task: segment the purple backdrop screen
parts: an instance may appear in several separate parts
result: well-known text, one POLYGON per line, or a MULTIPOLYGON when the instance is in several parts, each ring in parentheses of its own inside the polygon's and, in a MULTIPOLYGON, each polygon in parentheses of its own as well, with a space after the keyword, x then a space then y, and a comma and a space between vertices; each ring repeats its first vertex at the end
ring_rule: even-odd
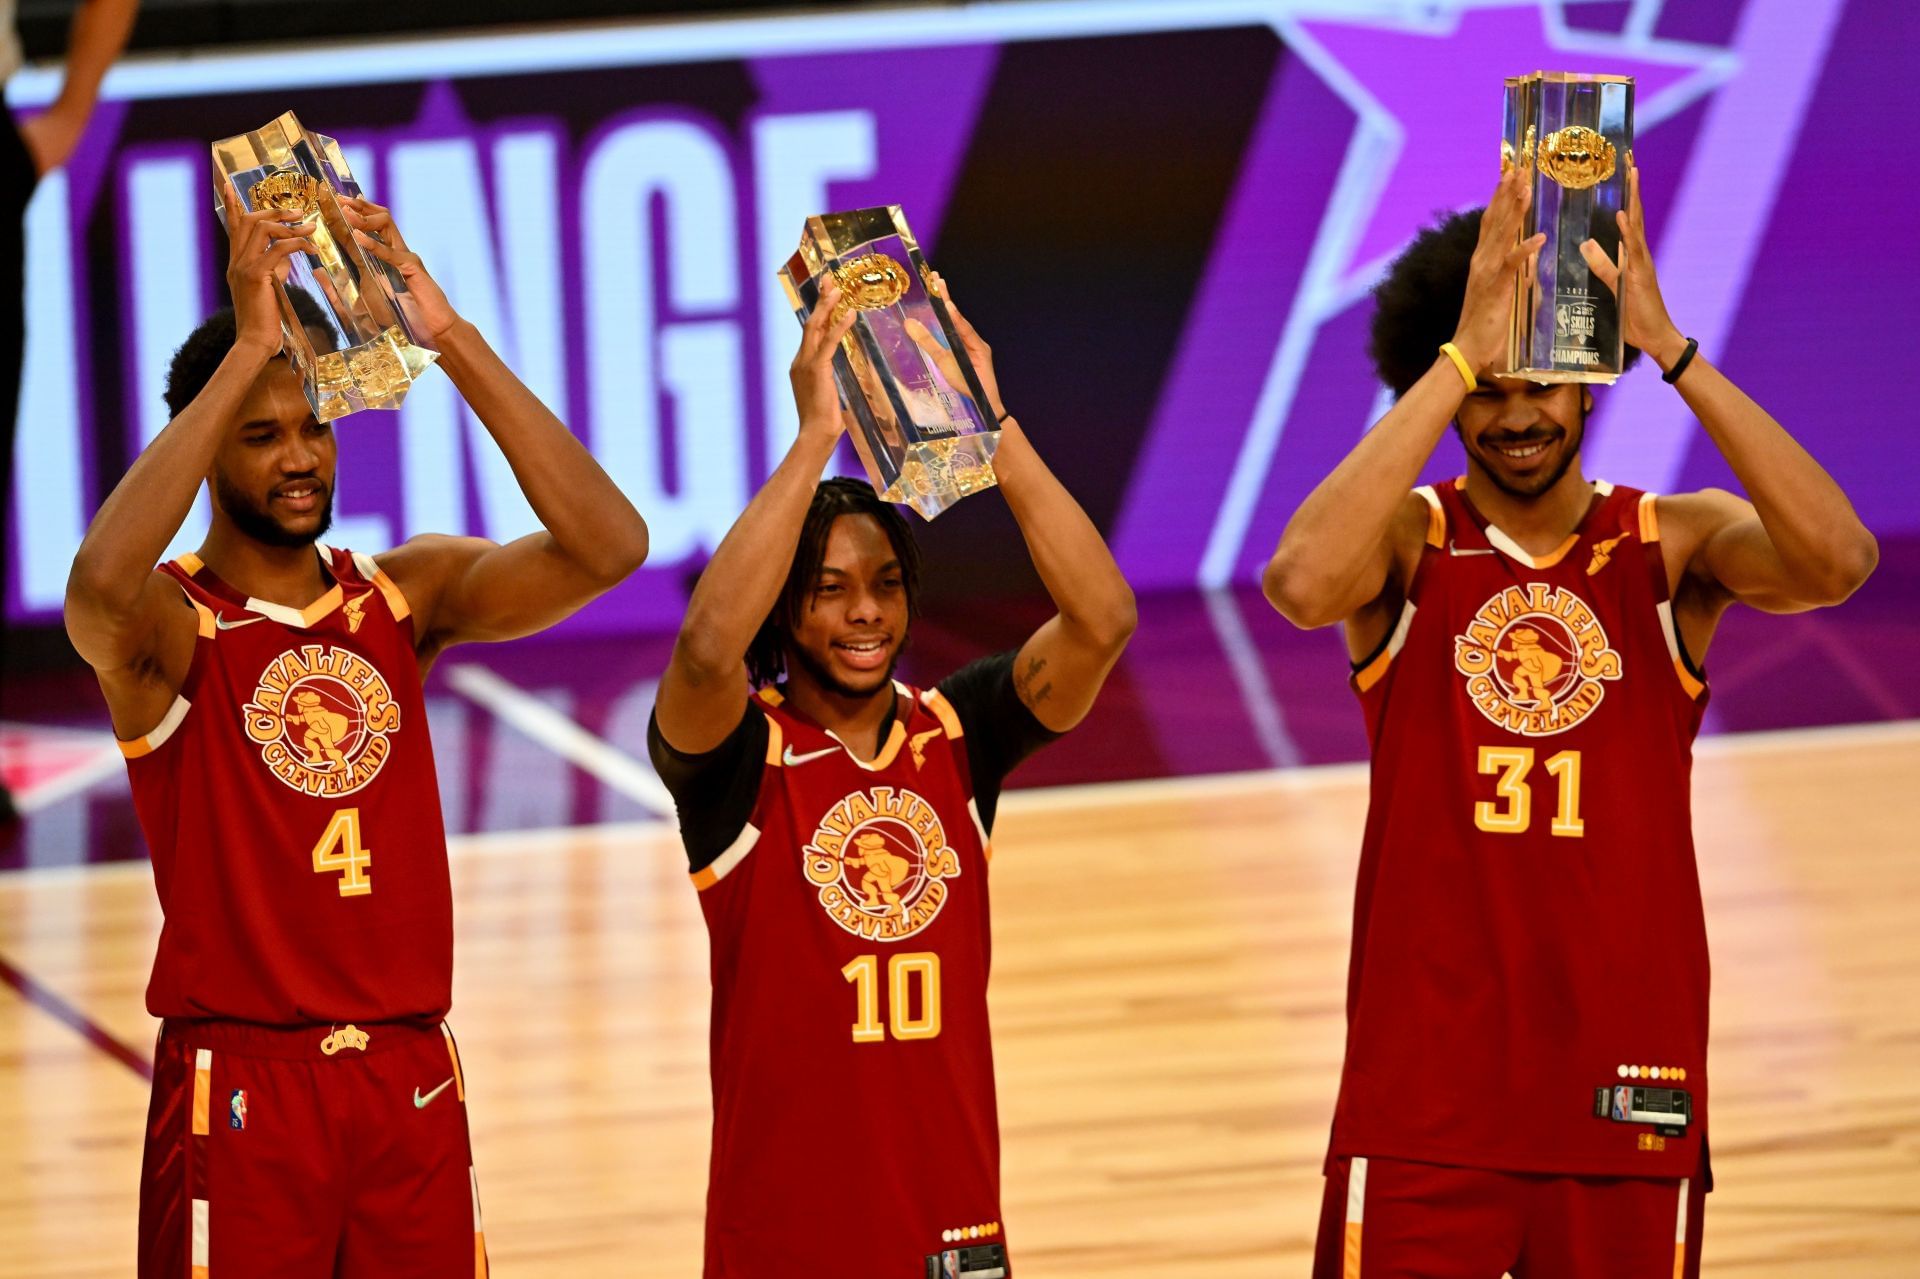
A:
MULTIPOLYGON (((995 352, 1008 404, 1107 534, 1138 588, 1218 585, 1254 576, 1294 507, 1386 407, 1364 357, 1370 290, 1390 256, 1438 212, 1482 201, 1496 178, 1501 77, 1546 68, 1636 75, 1639 159, 1662 288, 1681 327, 1827 464, 1880 535, 1920 532, 1906 391, 1916 363, 1902 285, 1916 273, 1914 141, 1892 123, 1920 117, 1920 21, 1905 0, 1755 0, 1487 5, 1411 21, 1400 4, 1353 4, 1348 16, 1291 19, 1286 3, 1065 3, 619 28, 130 64, 116 70, 79 160, 41 185, 29 215, 29 348, 7 554, 7 610, 16 620, 51 621, 87 517, 166 416, 160 393, 172 349, 221 298, 224 243, 213 222, 207 144, 288 111, 341 140, 361 181, 395 216, 457 304, 583 439, 650 521, 654 551, 647 567, 571 625, 598 630, 675 624, 690 580, 784 448, 794 426, 784 373, 799 331, 772 275, 811 212, 897 202, 995 352)), ((513 537, 534 527, 503 460, 442 375, 429 374, 400 411, 343 420, 335 543, 376 551, 425 530, 513 537)), ((1641 369, 1598 397, 1586 472, 1656 490, 1732 483, 1731 471, 1655 370, 1641 369)), ((1017 532, 997 495, 968 500, 924 530, 948 593, 1003 591, 1027 569, 1017 532)), ((10 86, 16 111, 38 110, 53 81, 27 72, 10 86)), ((177 545, 194 546, 205 524, 204 500, 177 545)), ((1449 440, 1433 473, 1461 466, 1449 440)))

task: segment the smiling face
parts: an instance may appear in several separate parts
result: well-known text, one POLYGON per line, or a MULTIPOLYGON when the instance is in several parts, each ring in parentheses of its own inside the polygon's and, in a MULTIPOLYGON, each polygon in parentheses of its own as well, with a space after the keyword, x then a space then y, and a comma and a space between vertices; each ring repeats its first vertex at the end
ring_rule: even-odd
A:
POLYGON ((216 519, 225 518, 247 537, 270 546, 303 547, 314 543, 330 526, 337 448, 331 426, 317 421, 307 401, 300 376, 285 359, 270 360, 239 407, 235 425, 218 450, 209 477, 216 519))
POLYGON ((1477 390, 1467 396, 1456 416, 1456 425, 1471 463, 1502 491, 1517 498, 1535 498, 1552 489, 1573 465, 1583 442, 1585 417, 1591 406, 1585 388, 1577 384, 1541 385, 1523 380, 1482 376, 1477 390))
POLYGON ((867 698, 888 687, 907 632, 910 610, 903 568, 895 548, 881 524, 869 515, 852 514, 836 517, 827 535, 821 568, 788 637, 788 679, 810 681, 823 691, 847 698, 867 698))

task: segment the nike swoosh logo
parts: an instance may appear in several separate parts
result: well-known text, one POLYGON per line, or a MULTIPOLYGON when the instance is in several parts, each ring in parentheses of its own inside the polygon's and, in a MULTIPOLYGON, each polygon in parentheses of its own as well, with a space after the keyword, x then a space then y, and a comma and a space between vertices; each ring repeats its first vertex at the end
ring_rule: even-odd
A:
POLYGON ((1491 548, 1460 548, 1450 540, 1448 546, 1450 556, 1470 556, 1493 555, 1497 552, 1491 548))
POLYGON ((413 1103, 416 1109, 423 1109, 455 1082, 453 1077, 450 1077, 441 1084, 423 1096, 416 1085, 413 1094, 413 1103))
POLYGON ((216 628, 223 631, 234 629, 268 619, 258 615, 230 620, 224 615, 218 615, 216 619, 216 628))
POLYGON ((790 744, 785 749, 783 759, 786 766, 794 766, 835 753, 841 748, 837 747, 826 748, 801 755, 795 755, 790 744))

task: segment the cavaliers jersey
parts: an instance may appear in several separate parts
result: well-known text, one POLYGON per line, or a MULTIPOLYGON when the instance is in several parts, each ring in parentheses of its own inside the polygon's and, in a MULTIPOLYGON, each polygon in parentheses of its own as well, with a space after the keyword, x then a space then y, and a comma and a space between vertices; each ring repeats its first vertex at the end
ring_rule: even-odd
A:
POLYGON ((198 616, 198 635, 185 683, 161 724, 143 738, 123 743, 138 817, 149 845, 164 921, 147 996, 148 1011, 164 1018, 225 1018, 272 1025, 359 1023, 442 1015, 450 1002, 452 932, 446 844, 407 600, 370 557, 317 546, 334 585, 305 611, 244 597, 189 554, 160 568, 180 583, 198 616))
POLYGON ((1600 483, 1582 524, 1551 554, 1536 559, 1471 507, 1460 482, 1417 490, 1430 506, 1428 536, 1397 627, 1354 677, 1372 745, 1370 805, 1359 870, 1349 976, 1346 1054, 1331 1153, 1560 1174, 1685 1177, 1699 1170, 1707 1112, 1708 952, 1690 827, 1690 750, 1704 711, 1706 686, 1686 655, 1672 618, 1653 495, 1600 483))
POLYGON ((883 748, 872 762, 857 759, 836 737, 784 705, 777 690, 761 690, 752 703, 768 722, 768 741, 753 815, 735 844, 693 876, 710 934, 713 997, 710 1044, 714 1113, 705 1259, 706 1279, 880 1279, 1002 1272, 998 1132, 986 996, 990 956, 987 869, 991 848, 975 807, 961 720, 942 694, 896 685, 897 713, 883 748))

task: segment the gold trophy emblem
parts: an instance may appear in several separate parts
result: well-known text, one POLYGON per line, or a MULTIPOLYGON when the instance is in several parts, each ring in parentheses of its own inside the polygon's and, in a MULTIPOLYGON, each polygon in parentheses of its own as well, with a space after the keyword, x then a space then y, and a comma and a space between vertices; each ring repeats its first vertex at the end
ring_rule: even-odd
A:
POLYGON ((861 311, 882 310, 898 302, 909 288, 909 275, 899 263, 884 253, 874 252, 862 255, 844 263, 836 273, 842 287, 846 305, 861 311))
POLYGON ((249 192, 249 205, 254 208, 271 207, 282 212, 293 213, 304 221, 318 208, 324 185, 320 180, 293 169, 284 169, 272 173, 253 184, 249 192))
POLYGON ((1616 149, 1601 132, 1582 125, 1569 125, 1550 134, 1540 142, 1536 156, 1539 169, 1562 187, 1573 190, 1586 190, 1611 178, 1616 170, 1616 149))

